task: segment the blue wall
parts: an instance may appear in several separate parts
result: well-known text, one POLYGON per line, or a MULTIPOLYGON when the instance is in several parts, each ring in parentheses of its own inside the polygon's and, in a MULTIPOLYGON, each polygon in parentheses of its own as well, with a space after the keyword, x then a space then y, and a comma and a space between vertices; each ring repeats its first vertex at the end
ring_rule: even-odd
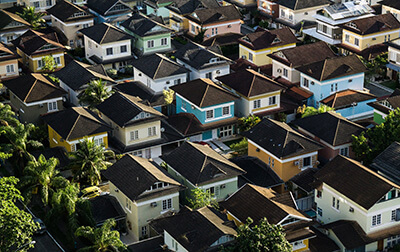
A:
POLYGON ((336 110, 336 112, 340 113, 343 117, 355 116, 355 115, 364 113, 369 112, 371 112, 371 116, 373 114, 373 110, 375 110, 370 106, 366 104, 372 102, 376 101, 376 99, 370 99, 372 100, 363 101, 358 103, 357 106, 336 110))

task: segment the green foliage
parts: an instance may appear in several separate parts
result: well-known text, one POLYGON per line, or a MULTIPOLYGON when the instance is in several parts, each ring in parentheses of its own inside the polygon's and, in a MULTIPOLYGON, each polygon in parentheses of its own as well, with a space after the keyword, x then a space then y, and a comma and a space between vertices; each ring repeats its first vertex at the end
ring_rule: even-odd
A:
POLYGON ((202 26, 199 30, 198 28, 198 32, 197 35, 193 38, 193 42, 194 41, 198 43, 202 43, 204 40, 205 34, 207 30, 208 29, 204 29, 202 26))
POLYGON ((238 235, 236 241, 233 246, 229 247, 223 249, 224 252, 240 252, 244 251, 249 252, 291 252, 292 248, 289 242, 286 240, 284 230, 280 225, 276 225, 268 223, 267 219, 263 218, 257 225, 252 226, 253 222, 252 218, 248 218, 247 223, 239 227, 237 231, 238 235))
POLYGON ((84 91, 79 98, 79 101, 81 105, 88 105, 89 108, 93 109, 97 105, 101 103, 112 95, 113 91, 111 90, 109 91, 106 86, 106 82, 104 82, 100 79, 96 80, 93 80, 88 83, 88 86, 84 91))
POLYGON ((128 65, 126 66, 125 67, 125 74, 132 75, 133 77, 133 66, 132 65, 128 65))
POLYGON ((44 16, 44 13, 36 12, 34 7, 25 7, 22 13, 15 13, 18 15, 26 21, 31 24, 33 28, 37 28, 41 26, 45 23, 45 21, 42 17, 44 16))
POLYGON ((0 126, 17 126, 20 122, 16 119, 15 114, 12 110, 11 106, 7 104, 7 105, 0 103, 0 126))
POLYGON ((363 62, 366 66, 368 69, 368 74, 378 74, 385 78, 386 74, 386 65, 388 62, 388 52, 384 53, 383 53, 377 56, 373 59, 369 61, 368 61, 363 58, 361 58, 363 62))
POLYGON ((191 198, 188 198, 187 200, 191 208, 196 209, 206 206, 211 206, 217 209, 218 205, 218 204, 214 197, 216 196, 210 192, 210 190, 205 191, 199 188, 196 188, 191 191, 191 198))
POLYGON ((164 101, 166 105, 168 105, 172 103, 174 99, 174 95, 175 93, 172 89, 168 90, 163 89, 165 90, 163 90, 164 101))
POLYGON ((230 146, 229 144, 230 149, 231 149, 239 155, 243 155, 247 154, 248 150, 248 142, 246 138, 243 138, 240 142, 234 143, 233 142, 230 146))
POLYGON ((57 67, 57 65, 54 59, 51 55, 47 55, 49 56, 42 57, 43 62, 44 64, 41 70, 46 73, 50 73, 54 72, 57 67))
POLYGON ((59 78, 58 78, 53 75, 48 75, 46 76, 54 82, 54 83, 59 84, 60 82, 59 78))
POLYGON ((318 108, 318 109, 311 106, 307 106, 307 108, 304 104, 303 107, 299 107, 297 110, 297 113, 301 114, 302 119, 303 118, 309 116, 315 115, 323 113, 330 111, 334 111, 334 108, 332 108, 326 105, 320 105, 318 108))
POLYGON ((109 77, 113 78, 113 79, 117 77, 118 73, 119 72, 115 69, 107 69, 106 72, 109 77))
POLYGON ((249 115, 251 116, 239 118, 239 124, 238 126, 240 131, 242 132, 250 130, 252 128, 262 120, 257 116, 253 115, 249 115))
POLYGON ((266 20, 261 20, 258 25, 260 27, 264 28, 268 28, 269 26, 269 22, 266 20))
POLYGON ((284 112, 280 112, 279 114, 278 112, 278 120, 281 122, 286 122, 287 118, 287 116, 284 112))

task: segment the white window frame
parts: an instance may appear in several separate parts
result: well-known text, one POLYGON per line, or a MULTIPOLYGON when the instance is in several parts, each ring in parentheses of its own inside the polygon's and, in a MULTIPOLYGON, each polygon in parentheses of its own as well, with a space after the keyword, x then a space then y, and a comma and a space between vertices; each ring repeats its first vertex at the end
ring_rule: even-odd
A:
POLYGON ((164 46, 168 45, 168 39, 166 38, 161 38, 161 45, 164 46))
POLYGON ((156 132, 157 134, 156 130, 156 126, 151 126, 153 127, 149 127, 148 130, 148 137, 154 136, 157 135, 156 132))
POLYGON ((214 119, 214 111, 212 108, 211 110, 207 110, 206 113, 206 120, 209 120, 214 119))
POLYGON ((111 47, 107 48, 106 49, 106 54, 107 56, 112 55, 113 55, 113 48, 111 47))
POLYGON ((48 112, 51 112, 58 111, 57 101, 52 101, 54 102, 50 102, 46 103, 48 104, 48 112))
POLYGON ((139 134, 138 130, 133 130, 135 131, 131 131, 130 134, 130 139, 131 141, 139 139, 139 134))
POLYGON ((162 203, 162 211, 163 211, 167 210, 172 209, 172 198, 168 198, 170 199, 163 200, 162 203))
POLYGON ((6 72, 9 73, 14 73, 15 71, 14 65, 12 64, 10 65, 6 65, 6 72))
POLYGON ((230 114, 230 106, 226 106, 222 107, 222 116, 229 116, 230 114))
POLYGON ((270 97, 269 98, 269 105, 276 105, 276 96, 272 96, 270 97))
POLYGON ((372 224, 371 222, 372 226, 372 227, 379 226, 381 223, 382 225, 382 218, 381 214, 377 214, 377 215, 372 216, 372 224))
POLYGON ((125 53, 129 50, 126 49, 128 48, 127 45, 121 45, 120 47, 120 51, 121 53, 125 53), (123 50, 124 47, 124 52, 123 50))
POLYGON ((253 103, 253 109, 256 109, 261 107, 261 99, 257 99, 259 100, 254 100, 253 103))
POLYGON ((348 157, 349 155, 349 147, 347 146, 348 147, 341 148, 340 151, 340 155, 342 155, 348 157))
POLYGON ((283 68, 283 76, 287 78, 288 76, 288 70, 285 68, 283 68))
POLYGON ((147 47, 150 48, 154 48, 154 40, 151 40, 147 41, 147 47))

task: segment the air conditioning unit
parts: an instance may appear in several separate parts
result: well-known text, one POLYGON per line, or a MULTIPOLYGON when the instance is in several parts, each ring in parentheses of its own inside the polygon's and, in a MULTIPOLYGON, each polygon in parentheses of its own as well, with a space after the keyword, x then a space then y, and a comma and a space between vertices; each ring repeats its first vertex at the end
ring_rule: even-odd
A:
POLYGON ((276 70, 278 71, 276 72, 281 73, 282 71, 282 69, 280 68, 276 70))
POLYGON ((44 105, 43 103, 38 106, 42 108, 44 105))
POLYGON ((118 193, 120 191, 118 189, 114 189, 116 190, 114 191, 118 193))
POLYGON ((242 59, 246 59, 246 56, 244 55, 242 55, 242 59))
POLYGON ((219 74, 220 74, 220 70, 217 70, 216 73, 219 74))
POLYGON ((221 187, 219 188, 223 189, 227 186, 224 184, 219 186, 221 187))
POLYGON ((300 164, 300 162, 298 161, 294 161, 294 165, 297 166, 301 165, 300 164))
POLYGON ((350 207, 349 210, 349 212, 353 213, 354 212, 354 208, 352 207, 350 207))
POLYGON ((314 163, 317 165, 321 164, 320 163, 318 160, 314 163))
POLYGON ((157 202, 153 202, 149 205, 152 207, 157 207, 157 202))

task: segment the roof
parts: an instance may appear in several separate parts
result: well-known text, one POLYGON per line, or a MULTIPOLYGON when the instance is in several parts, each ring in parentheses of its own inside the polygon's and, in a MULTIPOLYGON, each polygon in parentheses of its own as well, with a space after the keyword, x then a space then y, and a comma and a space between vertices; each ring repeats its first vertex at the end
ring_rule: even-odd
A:
POLYGON ((312 192, 314 189, 311 184, 312 183, 314 182, 314 174, 319 170, 315 168, 308 168, 295 175, 295 176, 290 179, 291 182, 295 184, 299 187, 306 192, 312 192))
POLYGON ((327 252, 335 252, 340 251, 339 247, 334 241, 314 227, 310 227, 311 230, 316 234, 315 238, 309 240, 309 248, 311 252, 318 252, 322 251, 327 252))
POLYGON ((123 93, 119 92, 116 92, 103 102, 96 106, 98 110, 110 119, 115 123, 121 127, 124 127, 136 122, 149 119, 153 119, 155 116, 158 120, 165 116, 150 106, 143 104, 140 98, 123 93), (151 115, 152 117, 134 118, 143 112, 151 115))
POLYGON ((3 82, 4 85, 20 99, 23 103, 29 103, 43 101, 58 98, 60 98, 67 93, 64 90, 57 86, 49 79, 42 74, 32 73, 33 74, 22 75, 16 78, 9 80, 3 82))
POLYGON ((244 35, 240 33, 234 33, 230 32, 228 33, 218 34, 210 38, 205 38, 205 39, 202 43, 203 46, 207 46, 207 47, 216 45, 221 46, 233 45, 237 44, 239 39, 244 35))
POLYGON ((132 39, 132 37, 123 31, 116 27, 110 24, 106 23, 101 23, 90 27, 79 30, 80 32, 97 43, 99 44, 103 44, 132 39))
POLYGON ((168 77, 182 74, 186 74, 191 72, 183 66, 179 64, 160 54, 155 54, 145 56, 133 61, 132 64, 135 68, 142 72, 149 77, 154 80, 168 77))
POLYGON ((82 62, 76 61, 78 60, 74 60, 63 68, 53 74, 73 90, 79 90, 84 88, 91 80, 95 80, 100 79, 103 81, 114 83, 114 80, 108 76, 105 69, 103 65, 89 65, 82 62), (80 78, 76 78, 77 75, 80 78))
POLYGON ((47 148, 43 150, 35 150, 30 152, 37 160, 41 154, 42 155, 47 159, 49 159, 53 157, 57 158, 59 161, 59 165, 57 166, 61 169, 59 170, 63 170, 64 167, 67 167, 70 162, 70 159, 69 159, 67 150, 63 147, 57 146, 58 147, 48 148, 47 148))
POLYGON ((149 224, 152 226, 165 231, 170 235, 182 246, 188 251, 193 252, 200 252, 207 251, 208 248, 222 236, 229 235, 236 236, 237 234, 234 228, 230 225, 231 223, 222 218, 212 211, 209 207, 204 207, 199 209, 182 211, 178 214, 154 220, 149 224))
POLYGON ((110 219, 119 220, 125 218, 126 218, 126 214, 124 210, 122 208, 116 197, 111 195, 104 195, 100 196, 89 199, 91 210, 92 217, 96 224, 96 226, 101 225, 107 220, 110 219))
POLYGON ((349 158, 339 155, 329 162, 320 170, 314 176, 319 182, 323 182, 336 190, 362 207, 367 210, 377 203, 381 198, 393 188, 399 188, 399 187, 385 178, 357 162, 349 158))
POLYGON ((338 146, 352 142, 352 135, 358 135, 366 128, 353 122, 333 111, 328 112, 319 114, 305 117, 294 121, 293 124, 294 124, 303 129, 327 143, 333 146, 338 146))
POLYGON ((139 97, 142 101, 144 104, 148 104, 153 107, 156 106, 161 106, 165 104, 164 95, 161 93, 157 93, 146 85, 139 81, 134 81, 130 82, 127 82, 121 83, 113 87, 114 89, 126 94, 133 96, 139 97))
POLYGON ((320 101, 322 103, 336 109, 341 109, 352 106, 357 105, 357 103, 370 100, 375 100, 376 96, 368 92, 356 90, 352 90, 348 89, 349 90, 343 90, 335 93, 327 97, 320 101))
POLYGON ((270 119, 264 119, 250 130, 242 133, 245 137, 254 142, 262 148, 271 153, 277 157, 281 159, 300 155, 308 153, 322 149, 322 146, 313 140, 301 134, 293 129, 285 123, 277 121, 270 119))
POLYGON ((217 0, 174 0, 172 4, 166 7, 168 9, 179 14, 185 15, 193 12, 198 8, 217 8, 220 6, 217 0))
POLYGON ((286 7, 293 10, 298 10, 310 8, 317 7, 324 5, 329 5, 331 2, 328 0, 278 0, 277 3, 278 4, 282 6, 286 7))
POLYGON ((82 138, 88 136, 101 133, 105 133, 112 130, 109 126, 94 113, 88 109, 83 107, 73 107, 68 109, 56 112, 49 114, 43 116, 43 120, 55 131, 64 139, 68 141, 82 138))
POLYGON ((176 171, 180 173, 185 178, 191 182, 192 184, 196 186, 224 180, 230 178, 235 177, 241 174, 246 173, 241 168, 216 152, 209 147, 199 144, 188 142, 186 142, 168 154, 161 157, 163 160, 176 171), (187 169, 187 167, 191 167, 191 169, 187 169), (190 156, 190 159, 186 158, 190 156))
MULTIPOLYGON (((127 197, 133 201, 136 201, 146 196, 143 194, 157 182, 162 182, 170 184, 176 188, 180 186, 180 183, 171 178, 167 173, 161 170, 155 163, 151 162, 147 159, 131 155, 132 154, 126 154, 119 160, 106 170, 102 171, 102 175, 111 182, 127 197)), ((167 186, 161 191, 169 190, 167 186)))
POLYGON ((329 45, 322 41, 313 43, 299 46, 292 48, 282 50, 269 55, 269 57, 293 68, 299 67, 305 65, 323 60, 329 58, 337 57, 331 49, 330 49, 329 45), (304 55, 309 55, 305 58, 304 55))
POLYGON ((387 6, 400 10, 400 2, 396 0, 383 0, 377 3, 381 3, 379 4, 387 6))
POLYGON ((353 54, 348 56, 340 57, 328 58, 321 61, 315 62, 305 65, 296 68, 298 71, 319 81, 324 81, 346 76, 349 76, 365 72, 367 71, 367 69, 358 56, 353 54))
POLYGON ((374 241, 368 237, 360 226, 356 221, 344 220, 339 220, 322 226, 322 228, 328 229, 332 231, 339 240, 344 246, 347 249, 354 249, 363 246, 374 241))
POLYGON ((373 161, 371 165, 371 167, 378 171, 378 172, 392 181, 400 186, 400 144, 399 142, 394 142, 389 146, 376 157, 373 161))
POLYGON ((55 50, 59 50, 64 51, 65 47, 61 44, 57 34, 54 32, 47 33, 43 33, 39 31, 30 29, 16 39, 12 41, 13 44, 27 55, 32 55, 38 53, 42 53, 51 52, 55 50), (51 47, 47 49, 43 49, 43 47, 48 45, 51 47))
POLYGON ((18 59, 20 56, 12 49, 5 44, 6 43, 0 42, 0 61, 4 61, 12 59, 18 59))
POLYGON ((12 22, 17 22, 23 24, 25 29, 31 26, 30 25, 27 21, 26 21, 16 14, 9 12, 5 10, 0 10, 0 29, 2 29, 4 28, 12 22))
POLYGON ((131 17, 122 23, 121 26, 135 34, 141 37, 149 36, 166 33, 171 33, 171 31, 168 27, 163 24, 163 21, 161 17, 155 17, 151 18, 139 13, 134 13, 131 17))
POLYGON ((396 88, 392 94, 388 97, 383 98, 381 99, 377 99, 379 100, 368 104, 369 105, 375 109, 382 112, 386 114, 389 114, 389 112, 400 107, 400 89, 396 88))
MULTIPOLYGON (((109 11, 111 7, 112 7, 118 3, 125 5, 128 7, 127 5, 122 2, 124 1, 116 0, 87 0, 87 7, 93 10, 99 14, 104 16, 108 14, 107 12, 109 11)), ((118 11, 121 12, 130 12, 132 11, 128 8, 125 10, 118 11)), ((115 15, 116 14, 115 11, 111 14, 115 15)))
POLYGON ((53 16, 60 20, 64 22, 77 21, 83 19, 93 18, 93 15, 89 13, 85 10, 74 4, 70 2, 65 0, 60 0, 62 1, 57 1, 55 5, 46 11, 53 16))
POLYGON ((164 242, 164 237, 161 235, 157 236, 156 236, 143 240, 133 243, 128 246, 128 251, 141 252, 168 252, 168 250, 164 250, 163 248, 164 242))
POLYGON ((216 23, 227 22, 241 19, 241 15, 240 13, 234 5, 229 5, 225 6, 221 6, 216 8, 210 8, 196 9, 192 14, 185 16, 189 19, 199 24, 203 25, 216 23))
POLYGON ((233 89, 237 92, 246 97, 251 97, 273 92, 281 91, 286 89, 286 87, 260 73, 257 72, 251 69, 246 69, 226 75, 217 77, 217 80, 221 81, 225 85, 233 89))
POLYGON ((343 25, 342 24, 343 29, 351 31, 357 34, 364 35, 387 31, 396 29, 400 29, 400 22, 391 13, 383 14, 364 18, 353 20, 343 25))
POLYGON ((270 30, 259 30, 253 33, 246 34, 245 36, 239 39, 239 43, 254 50, 258 50, 265 49, 271 47, 281 46, 295 43, 298 41, 296 37, 293 33, 289 28, 280 28, 282 29, 270 30))
POLYGON ((235 95, 229 91, 215 84, 212 80, 208 79, 200 78, 184 83, 172 86, 171 89, 175 91, 178 94, 197 106, 202 108, 225 103, 233 101, 239 98, 235 95))

